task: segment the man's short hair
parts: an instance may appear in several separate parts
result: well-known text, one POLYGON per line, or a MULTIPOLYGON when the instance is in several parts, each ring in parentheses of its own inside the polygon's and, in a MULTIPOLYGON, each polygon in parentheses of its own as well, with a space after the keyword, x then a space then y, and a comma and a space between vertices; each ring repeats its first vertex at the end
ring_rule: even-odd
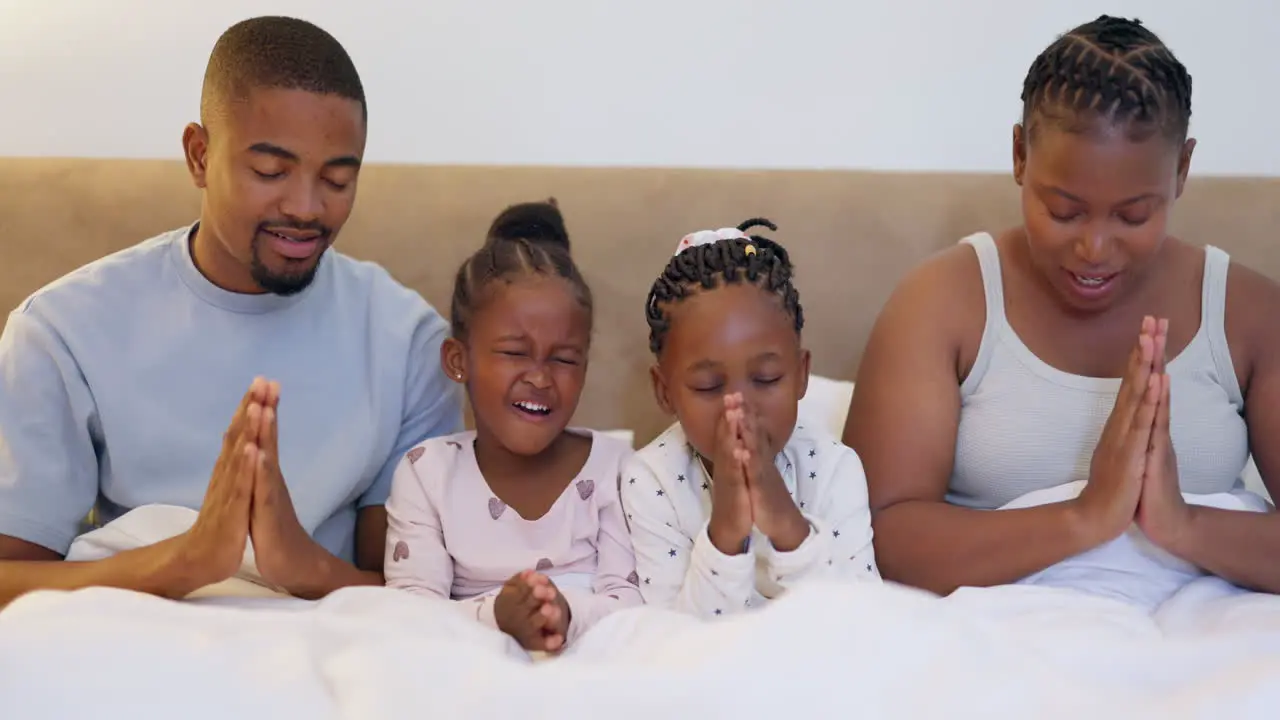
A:
POLYGON ((367 121, 367 108, 363 86, 353 61, 338 40, 326 31, 307 21, 284 16, 263 16, 242 21, 228 28, 216 42, 210 56, 204 79, 201 100, 201 122, 207 124, 210 118, 225 111, 226 102, 244 98, 254 89, 288 89, 335 95, 360 102, 363 118, 367 121))

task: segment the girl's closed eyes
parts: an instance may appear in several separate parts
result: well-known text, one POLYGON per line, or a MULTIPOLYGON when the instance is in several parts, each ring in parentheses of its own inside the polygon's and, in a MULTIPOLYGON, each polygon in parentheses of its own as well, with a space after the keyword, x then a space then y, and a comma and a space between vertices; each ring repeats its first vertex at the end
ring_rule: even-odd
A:
POLYGON ((642 603, 635 581, 634 557, 617 496, 618 467, 631 452, 628 444, 591 431, 569 427, 585 382, 594 308, 591 292, 572 259, 562 217, 553 203, 534 203, 511 207, 495 221, 488 242, 459 268, 452 305, 452 336, 442 346, 441 363, 448 377, 465 384, 476 430, 423 443, 397 469, 387 509, 389 526, 385 572, 387 585, 455 600, 480 621, 509 635, 526 650, 558 651, 609 612, 642 603))
POLYGON ((787 251, 772 239, 744 234, 753 225, 773 226, 766 221, 750 221, 735 229, 702 232, 686 237, 652 288, 646 307, 655 361, 651 374, 656 400, 677 422, 629 462, 622 488, 645 598, 710 618, 743 611, 802 581, 822 574, 877 581, 865 480, 857 455, 820 430, 797 425, 799 400, 807 390, 810 355, 801 342, 803 315, 787 251))

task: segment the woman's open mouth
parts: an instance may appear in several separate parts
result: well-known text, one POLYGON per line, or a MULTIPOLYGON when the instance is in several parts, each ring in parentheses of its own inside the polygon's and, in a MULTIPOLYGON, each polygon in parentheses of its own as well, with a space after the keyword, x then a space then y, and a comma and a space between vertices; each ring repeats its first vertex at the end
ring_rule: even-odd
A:
POLYGON ((1090 274, 1084 274, 1066 271, 1070 283, 1075 293, 1089 300, 1095 300, 1105 296, 1111 289, 1120 273, 1090 274))

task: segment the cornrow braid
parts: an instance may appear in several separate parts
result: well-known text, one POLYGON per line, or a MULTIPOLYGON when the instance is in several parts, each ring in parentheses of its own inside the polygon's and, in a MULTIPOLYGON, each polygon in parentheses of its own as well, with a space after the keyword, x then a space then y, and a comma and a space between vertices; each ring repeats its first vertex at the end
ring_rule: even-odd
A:
POLYGON ((546 202, 524 203, 509 207, 496 217, 490 228, 485 244, 462 264, 457 273, 451 303, 451 330, 453 337, 462 340, 466 338, 476 311, 482 306, 493 283, 501 281, 508 282, 521 275, 541 275, 562 278, 569 282, 589 316, 593 313, 592 293, 570 253, 570 244, 564 221, 553 197, 546 202))
MULTIPOLYGON (((712 243, 690 247, 673 256, 653 285, 646 301, 646 317, 650 330, 650 349, 656 355, 660 354, 671 323, 669 313, 671 306, 696 293, 734 283, 749 282, 778 297, 784 311, 792 318, 797 334, 803 329, 804 320, 798 292, 793 284, 794 270, 786 249, 767 237, 752 235, 747 239, 722 239, 712 243), (746 247, 754 246, 755 252, 747 253, 746 247)), ((755 227, 764 227, 776 232, 777 227, 766 218, 754 218, 739 224, 738 229, 744 233, 755 227)))
POLYGON ((1100 118, 1111 123, 1133 125, 1136 132, 1163 131, 1170 137, 1185 141, 1191 116, 1191 76, 1165 44, 1139 21, 1104 15, 1065 34, 1043 51, 1032 64, 1022 86, 1023 124, 1031 131, 1036 120, 1042 118, 1064 123, 1067 130, 1078 131, 1083 120, 1100 118), (1079 114, 1088 114, 1091 118, 1079 118, 1079 114))

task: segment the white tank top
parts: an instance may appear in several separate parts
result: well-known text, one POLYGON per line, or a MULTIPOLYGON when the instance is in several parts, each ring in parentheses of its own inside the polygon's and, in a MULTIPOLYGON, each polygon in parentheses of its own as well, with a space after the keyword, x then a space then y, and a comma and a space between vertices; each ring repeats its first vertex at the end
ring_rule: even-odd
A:
MULTIPOLYGON (((986 321, 976 362, 960 388, 961 408, 954 465, 947 499, 956 505, 992 510, 1032 491, 1088 479, 1092 454, 1116 399, 1121 379, 1076 376, 1049 366, 1026 347, 1006 320, 999 252, 992 236, 981 232, 963 239, 978 254, 985 294, 986 321)), ((1223 493, 1242 486, 1241 476, 1249 454, 1243 399, 1230 356, 1224 330, 1225 295, 1230 256, 1216 247, 1206 247, 1200 327, 1188 346, 1166 366, 1171 378, 1170 431, 1176 453, 1181 490, 1187 494, 1223 493)))

